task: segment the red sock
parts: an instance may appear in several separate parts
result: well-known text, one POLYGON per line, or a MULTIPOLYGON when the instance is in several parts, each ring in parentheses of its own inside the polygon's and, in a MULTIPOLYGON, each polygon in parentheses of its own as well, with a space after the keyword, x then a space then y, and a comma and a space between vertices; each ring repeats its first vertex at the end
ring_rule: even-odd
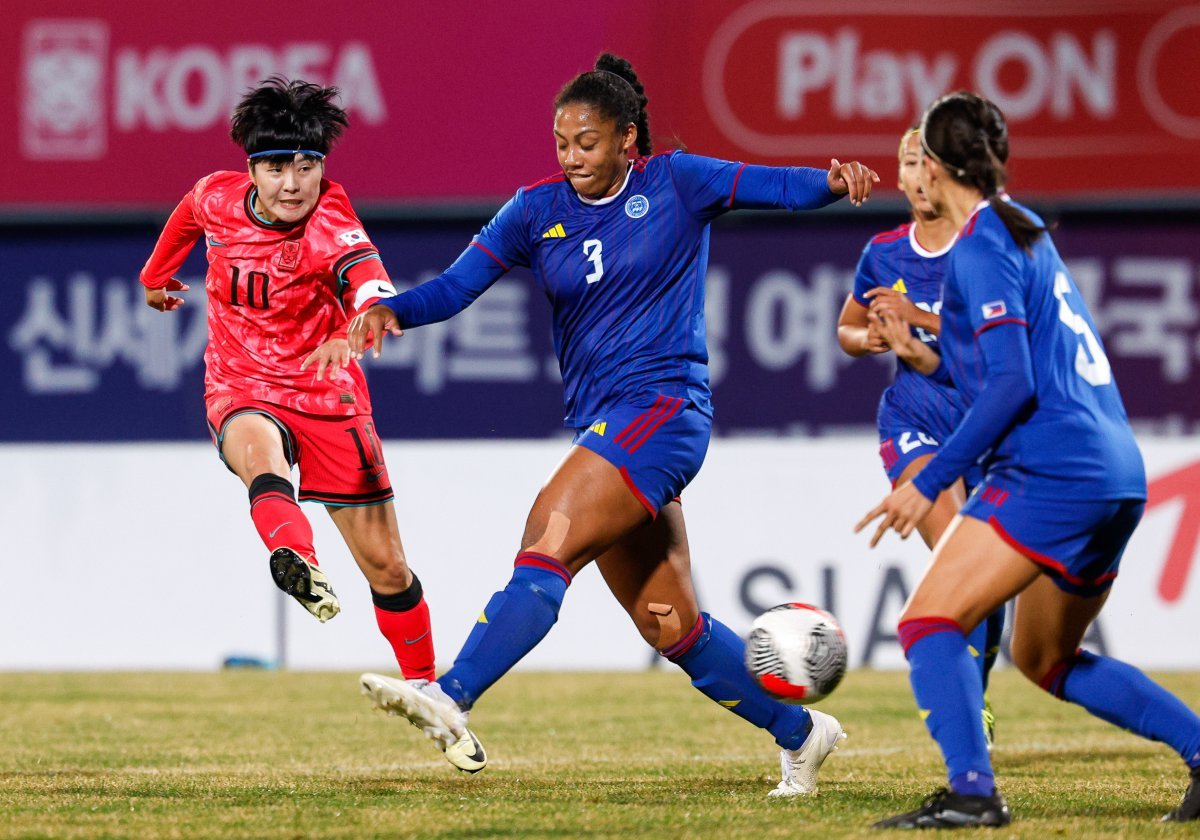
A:
POLYGON ((391 645, 402 674, 407 680, 418 679, 434 680, 435 676, 435 655, 428 609, 419 580, 414 573, 410 587, 402 592, 390 595, 382 595, 372 590, 376 619, 381 632, 391 645))
POLYGON ((261 538, 270 552, 282 547, 290 548, 317 566, 311 525, 295 500, 294 489, 290 481, 274 474, 265 474, 256 477, 252 482, 249 491, 252 519, 261 538))

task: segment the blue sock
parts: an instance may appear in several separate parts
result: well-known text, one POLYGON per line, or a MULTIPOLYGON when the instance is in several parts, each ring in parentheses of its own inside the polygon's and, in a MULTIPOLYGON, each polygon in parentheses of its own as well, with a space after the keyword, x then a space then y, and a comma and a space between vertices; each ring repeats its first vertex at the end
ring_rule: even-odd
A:
POLYGON ((1165 743, 1173 747, 1191 768, 1200 767, 1200 717, 1175 696, 1151 680, 1137 668, 1121 661, 1080 650, 1072 657, 1057 664, 1040 682, 1041 687, 1059 698, 1079 705, 1097 717, 1149 739, 1165 743))
POLYGON ((946 618, 927 617, 900 622, 899 635, 910 665, 910 680, 918 707, 932 736, 939 745, 947 765, 950 785, 956 793, 987 796, 994 792, 994 778, 980 716, 983 700, 980 672, 968 649, 961 627, 955 622, 946 618))
POLYGON ((469 709, 483 693, 541 641, 555 623, 571 577, 568 570, 551 557, 523 552, 517 558, 514 573, 505 589, 494 594, 482 613, 451 668, 437 681, 443 690, 463 709, 469 709))
POLYGON ((986 688, 988 674, 986 664, 986 660, 988 637, 988 628, 987 621, 981 622, 965 637, 969 653, 975 666, 982 686, 986 688))
POLYGON ((802 745, 811 729, 811 717, 804 707, 784 704, 771 698, 750 676, 745 665, 744 642, 734 631, 702 612, 697 623, 682 640, 659 652, 680 667, 692 680, 692 684, 707 697, 753 724, 771 733, 779 745, 786 749, 797 749, 802 745))

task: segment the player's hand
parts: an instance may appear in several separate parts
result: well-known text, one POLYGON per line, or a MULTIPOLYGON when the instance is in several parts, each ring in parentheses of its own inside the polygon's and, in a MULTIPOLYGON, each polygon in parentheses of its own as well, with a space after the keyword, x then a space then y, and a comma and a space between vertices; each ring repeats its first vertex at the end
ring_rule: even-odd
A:
POLYGON ((880 354, 888 352, 891 348, 882 331, 879 319, 872 319, 868 312, 868 324, 864 339, 864 349, 871 354, 880 354))
POLYGON ((356 359, 363 359, 365 348, 372 347, 374 358, 380 358, 383 339, 387 333, 398 337, 404 334, 399 325, 398 319, 394 311, 388 307, 375 304, 351 320, 348 335, 350 351, 356 359))
POLYGON ((185 303, 185 299, 167 294, 171 291, 188 291, 190 287, 176 278, 170 278, 166 287, 158 289, 145 289, 145 301, 148 306, 162 312, 175 311, 185 303))
POLYGON ((895 289, 887 287, 876 287, 866 292, 865 297, 870 300, 870 309, 879 313, 884 317, 891 315, 897 315, 911 324, 920 322, 923 312, 910 300, 907 295, 895 289))
POLYGON ((874 183, 878 183, 880 179, 877 173, 868 167, 856 161, 842 164, 835 157, 831 162, 827 175, 827 181, 830 191, 836 194, 848 194, 852 205, 859 206, 870 197, 874 183))
POLYGON ((898 487, 877 506, 868 513, 854 528, 854 533, 859 533, 876 518, 884 516, 872 537, 870 547, 874 548, 889 528, 896 530, 903 539, 907 539, 933 507, 934 502, 926 497, 909 481, 898 487))
POLYGON ((941 363, 940 356, 919 338, 912 333, 911 326, 906 319, 895 313, 889 314, 885 317, 883 309, 877 311, 873 306, 867 315, 870 326, 878 330, 882 338, 900 359, 924 375, 932 374, 941 363))
POLYGON ((350 346, 348 340, 339 338, 331 338, 322 344, 304 360, 300 368, 302 372, 312 365, 316 365, 316 381, 322 381, 327 370, 331 380, 337 377, 342 368, 348 365, 350 358, 350 346))

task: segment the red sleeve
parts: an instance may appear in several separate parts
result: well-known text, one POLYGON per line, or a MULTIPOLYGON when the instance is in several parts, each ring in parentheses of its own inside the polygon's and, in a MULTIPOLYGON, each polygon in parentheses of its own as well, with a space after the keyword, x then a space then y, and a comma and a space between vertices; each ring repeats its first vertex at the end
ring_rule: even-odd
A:
POLYGON ((349 320, 333 334, 332 338, 345 338, 348 330, 348 322, 358 313, 379 302, 382 298, 394 296, 396 291, 377 253, 373 251, 341 271, 338 276, 341 283, 341 302, 349 320))
POLYGON ((181 268, 197 239, 203 233, 202 228, 195 215, 195 204, 193 193, 188 192, 172 213, 159 237, 154 250, 141 271, 139 280, 147 289, 165 289, 170 278, 181 268))

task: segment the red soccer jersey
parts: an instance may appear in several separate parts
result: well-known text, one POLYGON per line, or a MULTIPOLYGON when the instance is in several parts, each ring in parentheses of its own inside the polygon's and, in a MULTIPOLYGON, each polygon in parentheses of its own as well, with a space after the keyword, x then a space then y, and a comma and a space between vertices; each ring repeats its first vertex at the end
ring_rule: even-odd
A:
POLYGON ((363 372, 353 359, 336 376, 317 381, 315 365, 302 372, 299 365, 321 344, 332 337, 345 335, 350 315, 396 291, 340 184, 323 180, 317 206, 304 220, 290 225, 272 225, 253 212, 254 187, 246 172, 222 171, 201 179, 174 210, 139 278, 147 288, 163 288, 182 265, 199 235, 205 236, 209 266, 206 278, 209 339, 205 354, 205 396, 210 418, 247 399, 281 405, 315 415, 350 415, 371 413, 369 396, 363 372))

